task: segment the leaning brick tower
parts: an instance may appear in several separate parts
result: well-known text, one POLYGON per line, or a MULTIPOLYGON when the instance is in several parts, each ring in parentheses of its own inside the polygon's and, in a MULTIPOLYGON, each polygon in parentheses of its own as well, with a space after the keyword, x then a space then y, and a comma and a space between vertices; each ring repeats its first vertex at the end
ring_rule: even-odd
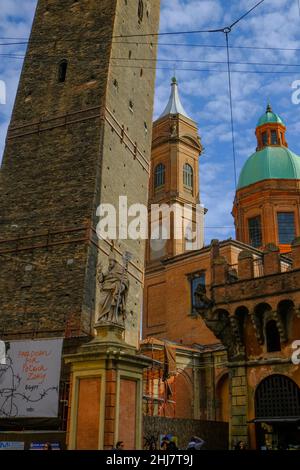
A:
POLYGON ((128 197, 128 204, 147 203, 155 74, 156 45, 153 36, 140 36, 158 32, 160 0, 38 0, 37 8, 7 138, 0 176, 0 334, 2 339, 20 339, 59 336, 71 338, 92 335, 97 301, 96 271, 99 263, 106 264, 111 249, 120 263, 125 250, 133 254, 128 269, 130 284, 126 333, 128 343, 137 344, 139 332, 145 246, 142 241, 119 240, 100 243, 96 234, 97 208, 101 202, 114 204, 117 208, 120 194, 128 197))

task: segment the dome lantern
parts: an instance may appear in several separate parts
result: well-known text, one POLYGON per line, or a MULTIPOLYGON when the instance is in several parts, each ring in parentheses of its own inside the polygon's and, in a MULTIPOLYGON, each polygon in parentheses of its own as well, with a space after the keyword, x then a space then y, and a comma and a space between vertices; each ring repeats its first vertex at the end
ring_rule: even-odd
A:
POLYGON ((270 243, 277 245, 282 253, 291 252, 291 244, 296 236, 300 236, 300 221, 299 217, 300 205, 300 157, 290 150, 285 139, 286 126, 280 117, 274 113, 270 104, 268 104, 265 112, 259 120, 256 128, 257 146, 256 152, 249 157, 241 170, 232 213, 235 221, 237 239, 260 249, 270 243))
POLYGON ((300 179, 300 157, 288 149, 288 145, 285 138, 286 127, 281 118, 273 112, 270 102, 268 103, 266 111, 259 120, 256 129, 257 145, 256 152, 250 156, 244 165, 241 171, 238 184, 238 190, 260 181, 274 179, 289 179, 296 180, 300 179))
POLYGON ((266 111, 260 118, 257 124, 256 130, 257 144, 257 150, 261 150, 266 147, 271 146, 281 146, 288 147, 285 136, 286 127, 283 121, 280 116, 273 112, 272 108, 270 103, 268 103, 266 111))

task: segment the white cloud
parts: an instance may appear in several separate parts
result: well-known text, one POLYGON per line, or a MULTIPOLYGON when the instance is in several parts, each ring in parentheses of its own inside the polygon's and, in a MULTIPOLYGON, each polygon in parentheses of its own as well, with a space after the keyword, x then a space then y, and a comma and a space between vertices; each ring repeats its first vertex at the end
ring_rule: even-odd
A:
MULTIPOLYGON (((286 0, 274 0, 264 3, 236 25, 229 36, 230 46, 244 46, 244 49, 230 49, 231 62, 250 62, 258 65, 231 64, 232 71, 244 69, 244 73, 232 73, 232 89, 237 168, 238 173, 247 158, 254 152, 256 147, 255 128, 258 118, 264 112, 268 99, 272 103, 274 111, 280 113, 287 123, 290 148, 300 153, 298 138, 299 126, 297 109, 291 102, 291 82, 300 78, 300 68, 262 64, 300 64, 300 53, 296 51, 284 51, 276 48, 300 48, 299 15, 297 3, 286 0), (267 74, 262 71, 287 72, 295 71, 290 74, 267 74), (247 69, 261 73, 246 73, 247 69)), ((160 49, 160 58, 182 59, 203 62, 177 63, 177 74, 180 85, 180 91, 185 107, 198 124, 205 150, 205 155, 200 169, 202 198, 209 210, 205 220, 208 227, 224 225, 220 233, 233 235, 231 209, 234 192, 234 177, 232 169, 233 162, 227 73, 215 72, 207 73, 201 70, 210 68, 215 70, 226 71, 226 64, 217 63, 226 61, 226 48, 190 47, 165 47, 160 49), (226 163, 226 171, 220 170, 222 162, 226 163), (179 70, 182 68, 196 69, 187 71, 179 70), (215 61, 215 63, 205 63, 205 61, 215 61)), ((230 24, 253 6, 253 0, 219 0, 214 14, 210 17, 204 13, 203 19, 197 25, 203 29, 230 24)), ((161 30, 176 30, 182 25, 187 26, 189 30, 193 29, 199 10, 193 12, 193 8, 187 8, 187 3, 193 6, 194 2, 163 0, 162 19, 161 30), (176 22, 174 16, 178 17, 176 22)), ((158 74, 158 99, 156 103, 156 110, 162 108, 168 99, 170 71, 158 74)), ((195 37, 180 38, 180 42, 190 42, 209 45, 225 45, 225 39, 222 33, 208 35, 203 33, 195 37)), ((206 12, 210 9, 216 2, 205 2, 206 12)), ((210 233, 214 229, 207 228, 207 239, 210 233)), ((179 41, 175 36, 174 42, 179 41)))
POLYGON ((222 18, 222 12, 223 10, 220 4, 217 0, 197 0, 162 0, 161 7, 162 7, 161 16, 161 29, 165 31, 181 30, 184 27, 190 30, 194 28, 198 29, 210 22, 215 27, 219 24, 222 18))
MULTIPOLYGON (((158 66, 169 70, 158 70, 155 103, 155 118, 166 105, 170 91, 170 79, 176 67, 182 101, 186 110, 198 123, 205 151, 201 161, 201 198, 209 210, 206 219, 207 226, 216 228, 207 228, 207 239, 234 235, 231 211, 234 194, 234 182, 228 83, 226 67, 226 51, 225 47, 213 47, 226 45, 224 33, 194 35, 162 36, 159 43, 179 43, 187 46, 160 46, 158 57, 172 62, 159 62, 158 66), (192 47, 191 45, 207 45, 211 47, 192 47), (181 60, 191 62, 175 62, 181 60)), ((273 48, 300 48, 299 13, 296 1, 284 0, 273 0, 264 3, 235 26, 229 36, 230 46, 246 47, 242 49, 230 48, 231 69, 245 72, 232 74, 232 89, 237 168, 239 172, 247 157, 255 151, 256 143, 254 132, 258 117, 264 112, 267 101, 271 101, 274 110, 284 117, 288 127, 288 139, 290 148, 299 154, 299 108, 291 103, 291 85, 292 81, 300 78, 300 68, 270 65, 240 65, 235 62, 244 62, 266 64, 300 64, 300 51, 286 51, 273 48), (290 74, 246 73, 247 69, 258 72, 267 71, 296 71, 290 74)), ((182 31, 217 28, 229 25, 254 5, 253 0, 161 0, 161 31, 182 31)), ((0 37, 28 37, 33 16, 36 0, 0 0, 0 37)), ((0 66, 0 78, 6 81, 8 88, 8 104, 0 107, 0 152, 4 145, 5 135, 14 100, 21 67, 20 61, 2 58, 0 66)), ((9 51, 18 52, 24 51, 23 47, 14 47, 9 51)), ((0 47, 0 53, 7 53, 7 47, 0 47)))

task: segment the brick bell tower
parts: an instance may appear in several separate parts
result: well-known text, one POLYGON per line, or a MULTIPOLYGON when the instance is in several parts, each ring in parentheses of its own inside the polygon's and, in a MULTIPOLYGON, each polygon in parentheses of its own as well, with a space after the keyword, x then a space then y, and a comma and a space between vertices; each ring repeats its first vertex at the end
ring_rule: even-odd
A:
POLYGON ((100 203, 111 203, 117 208, 120 195, 127 195, 129 205, 137 202, 147 204, 150 167, 151 135, 155 71, 144 67, 143 59, 156 59, 156 46, 141 44, 137 36, 133 42, 125 37, 158 32, 160 0, 132 0, 128 1, 106 0, 39 0, 37 7, 8 134, 0 175, 0 325, 1 339, 9 339, 59 336, 80 337, 92 334, 97 301, 96 269, 100 262, 105 266, 112 250, 117 262, 122 263, 122 256, 126 250, 132 254, 128 270, 130 281, 126 330, 128 343, 136 344, 139 336, 139 320, 143 278, 144 248, 143 242, 124 240, 99 243, 95 229, 99 220, 95 212, 100 203))
MULTIPOLYGON (((192 210, 183 215, 187 223, 186 227, 182 226, 183 232, 176 239, 174 227, 174 213, 171 213, 170 236, 168 240, 162 240, 160 233, 160 238, 151 240, 147 245, 147 263, 153 263, 165 258, 175 256, 191 249, 188 242, 188 237, 184 230, 196 230, 196 205, 200 204, 199 187, 199 156, 202 152, 202 147, 196 123, 189 117, 182 104, 179 95, 177 78, 173 77, 171 85, 171 94, 167 105, 163 113, 153 124, 151 171, 149 190, 149 214, 152 205, 165 205, 169 207, 176 204, 180 209, 189 204, 192 210)), ((201 223, 198 244, 198 249, 203 247, 203 209, 200 215, 201 223)), ((160 223, 162 223, 162 214, 160 214, 160 223)))

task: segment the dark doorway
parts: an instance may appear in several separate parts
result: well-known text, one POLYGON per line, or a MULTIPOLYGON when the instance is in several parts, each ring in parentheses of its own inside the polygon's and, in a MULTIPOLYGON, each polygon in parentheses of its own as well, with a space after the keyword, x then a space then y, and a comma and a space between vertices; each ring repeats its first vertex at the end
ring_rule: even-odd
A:
POLYGON ((265 332, 266 330, 266 335, 267 351, 269 352, 273 352, 280 351, 281 349, 281 344, 280 337, 277 326, 276 322, 273 320, 271 320, 267 322, 265 332))
POLYGON ((281 375, 271 375, 262 381, 257 388, 255 396, 255 403, 256 417, 254 421, 256 424, 256 432, 258 449, 282 450, 285 449, 300 449, 300 390, 296 383, 288 377, 281 375))

